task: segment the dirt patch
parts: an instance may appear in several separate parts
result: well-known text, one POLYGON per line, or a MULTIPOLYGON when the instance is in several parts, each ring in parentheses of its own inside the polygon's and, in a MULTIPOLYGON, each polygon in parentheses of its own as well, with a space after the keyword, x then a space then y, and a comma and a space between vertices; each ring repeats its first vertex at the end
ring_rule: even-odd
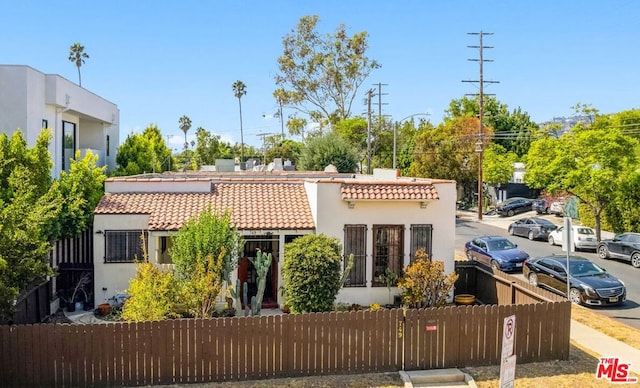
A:
POLYGON ((381 373, 378 374, 329 375, 275 379, 233 382, 217 383, 195 384, 189 384, 188 387, 196 387, 200 388, 205 387, 236 388, 269 388, 273 387, 280 388, 324 388, 337 387, 360 388, 367 388, 374 387, 378 388, 395 387, 404 387, 404 384, 398 373, 381 373))
POLYGON ((47 317, 43 322, 44 323, 73 323, 73 321, 66 317, 62 309, 58 309, 55 313, 47 317))

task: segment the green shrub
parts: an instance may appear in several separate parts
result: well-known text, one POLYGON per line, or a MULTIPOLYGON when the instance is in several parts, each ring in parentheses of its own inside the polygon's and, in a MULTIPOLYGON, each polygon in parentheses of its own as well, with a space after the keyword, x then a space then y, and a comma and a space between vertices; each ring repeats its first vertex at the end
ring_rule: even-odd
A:
POLYGON ((285 301, 289 304, 292 313, 331 311, 337 294, 340 288, 341 268, 341 246, 338 240, 324 235, 314 235, 310 234, 300 237, 286 245, 283 269, 285 301))
POLYGON ((172 317, 175 306, 176 297, 175 292, 176 287, 172 272, 164 272, 149 262, 138 263, 138 265, 135 277, 130 281, 127 293, 130 297, 125 301, 122 311, 122 318, 127 321, 145 321, 160 320, 172 317))
POLYGON ((410 307, 416 308, 425 307, 436 307, 446 305, 446 300, 450 293, 458 276, 455 272, 448 275, 444 274, 444 263, 441 261, 431 260, 424 250, 418 250, 416 254, 416 260, 405 268, 403 276, 398 280, 398 287, 402 290, 401 295, 403 302, 410 307))

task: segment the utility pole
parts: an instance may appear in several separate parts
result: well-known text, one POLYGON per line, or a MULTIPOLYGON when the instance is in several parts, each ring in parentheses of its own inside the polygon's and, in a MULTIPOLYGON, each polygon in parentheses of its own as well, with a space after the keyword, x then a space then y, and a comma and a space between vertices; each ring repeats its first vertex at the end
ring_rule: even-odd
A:
POLYGON ((479 49, 479 59, 467 59, 470 61, 475 61, 479 62, 479 80, 464 80, 461 82, 475 82, 479 83, 479 94, 471 94, 479 96, 479 131, 478 140, 476 143, 476 152, 478 152, 478 213, 477 211, 478 220, 482 220, 483 196, 483 171, 482 167, 483 159, 483 138, 484 116, 484 83, 497 83, 500 81, 488 81, 484 80, 483 67, 483 62, 492 62, 493 60, 484 59, 483 50, 487 48, 494 48, 491 46, 483 46, 483 36, 488 35, 493 35, 493 33, 481 32, 467 33, 469 35, 479 35, 479 46, 466 46, 469 48, 475 48, 479 49))
MULTIPOLYGON (((378 102, 373 104, 378 106, 378 116, 377 129, 378 129, 377 133, 380 134, 383 128, 383 122, 384 124, 382 110, 383 105, 387 105, 387 103, 383 103, 382 100, 382 96, 388 94, 382 92, 382 86, 387 86, 387 84, 384 84, 379 82, 379 83, 373 85, 377 86, 378 90, 377 94, 376 94, 378 98, 378 102)), ((372 153, 375 153, 375 149, 374 149, 372 153)), ((379 144, 377 141, 375 144, 379 144)))
POLYGON ((374 94, 374 89, 367 90, 367 119, 368 117, 367 124, 367 174, 371 174, 371 118, 372 112, 371 110, 372 98, 374 94))

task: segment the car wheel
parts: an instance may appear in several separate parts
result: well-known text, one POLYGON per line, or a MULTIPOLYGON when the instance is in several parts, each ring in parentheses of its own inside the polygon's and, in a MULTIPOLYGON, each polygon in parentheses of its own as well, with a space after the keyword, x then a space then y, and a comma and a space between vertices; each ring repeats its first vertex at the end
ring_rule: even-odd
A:
POLYGON ((551 245, 555 245, 555 242, 553 237, 551 236, 549 236, 548 239, 549 244, 551 245))
POLYGON ((528 235, 528 239, 530 240, 534 240, 534 235, 533 231, 529 231, 528 235))
POLYGON ((576 304, 579 305, 581 304, 581 294, 579 290, 575 288, 571 288, 569 292, 569 299, 571 302, 576 304))
POLYGON ((640 268, 640 253, 638 252, 634 252, 631 256, 631 265, 635 268, 640 268))
POLYGON ((514 231, 513 227, 509 227, 508 229, 508 233, 513 236, 514 235, 514 231))
POLYGON ((545 208, 545 209, 544 213, 547 214, 549 214, 549 208, 545 208))
POLYGON ((515 214, 514 210, 508 210, 507 215, 510 217, 515 215, 515 214))
POLYGON ((609 252, 607 247, 605 246, 607 245, 600 245, 597 249, 597 251, 599 258, 604 259, 610 258, 609 257, 609 252))
POLYGON ((528 277, 528 281, 530 285, 538 287, 538 278, 536 273, 530 273, 528 277))

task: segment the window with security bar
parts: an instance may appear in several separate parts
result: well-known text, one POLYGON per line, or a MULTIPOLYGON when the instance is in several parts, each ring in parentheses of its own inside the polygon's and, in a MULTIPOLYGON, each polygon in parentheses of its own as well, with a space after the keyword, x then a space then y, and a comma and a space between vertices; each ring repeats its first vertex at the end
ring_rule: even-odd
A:
POLYGON ((119 231, 109 230, 105 232, 105 263, 127 263, 145 260, 144 253, 148 247, 144 246, 148 240, 148 231, 119 231))
POLYGON ((429 259, 432 259, 432 232, 433 228, 431 224, 412 224, 411 227, 411 249, 410 262, 413 263, 416 257, 416 252, 421 249, 425 251, 428 255, 429 259))
POLYGON ((344 287, 361 287, 366 286, 366 235, 367 229, 366 225, 344 225, 344 262, 343 269, 347 267, 349 255, 353 253, 353 266, 349 273, 344 287))
MULTIPOLYGON (((374 262, 372 286, 387 286, 387 280, 390 274, 394 274, 398 277, 402 275, 402 267, 404 252, 403 253, 404 241, 404 225, 373 225, 373 260, 374 262)), ((397 280, 391 285, 396 286, 397 280)))

